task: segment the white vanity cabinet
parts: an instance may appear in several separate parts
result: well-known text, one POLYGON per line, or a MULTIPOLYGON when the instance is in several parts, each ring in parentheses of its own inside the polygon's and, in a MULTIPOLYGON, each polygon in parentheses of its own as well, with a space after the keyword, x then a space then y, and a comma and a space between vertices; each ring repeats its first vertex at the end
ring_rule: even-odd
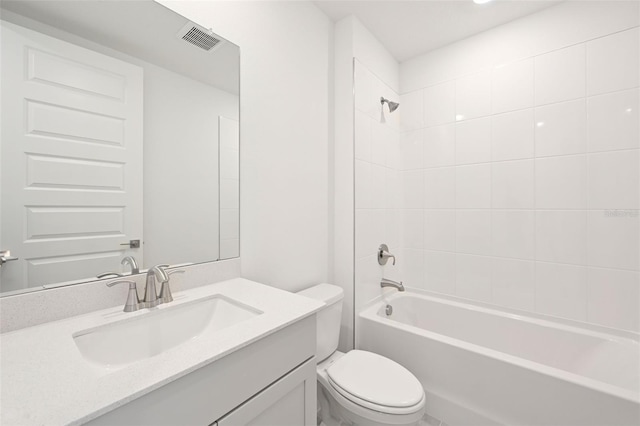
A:
POLYGON ((214 423, 214 426, 227 426, 248 425, 263 426, 267 425, 278 426, 294 426, 315 424, 316 418, 315 406, 316 394, 316 365, 314 357, 261 392, 214 423))
POLYGON ((89 422, 88 425, 166 425, 237 426, 244 425, 287 426, 316 425, 316 364, 315 360, 316 338, 315 315, 312 315, 262 338, 188 374, 89 422))

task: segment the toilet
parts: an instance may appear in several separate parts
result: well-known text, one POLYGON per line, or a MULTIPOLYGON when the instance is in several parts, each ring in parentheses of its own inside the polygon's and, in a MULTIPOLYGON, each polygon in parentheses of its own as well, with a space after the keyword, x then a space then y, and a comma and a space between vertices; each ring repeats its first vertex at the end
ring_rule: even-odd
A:
POLYGON ((423 388, 415 376, 401 365, 383 356, 370 352, 359 350, 352 350, 346 353, 337 351, 340 328, 343 296, 343 288, 328 284, 320 284, 299 292, 298 294, 324 302, 326 306, 317 313, 317 347, 316 352, 317 364, 318 402, 319 420, 326 426, 352 425, 356 426, 417 425, 425 410, 425 397, 423 388))

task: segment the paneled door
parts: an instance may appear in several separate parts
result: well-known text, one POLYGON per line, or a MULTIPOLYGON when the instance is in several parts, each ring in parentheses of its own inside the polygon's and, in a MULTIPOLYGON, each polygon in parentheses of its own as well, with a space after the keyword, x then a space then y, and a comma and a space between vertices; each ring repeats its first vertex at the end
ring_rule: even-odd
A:
POLYGON ((1 36, 1 72, 2 106, 0 153, 0 250, 11 250, 11 256, 19 258, 0 265, 0 291, 11 291, 49 284, 88 278, 105 271, 119 271, 121 257, 132 254, 142 262, 142 249, 121 245, 142 238, 143 71, 139 67, 25 28, 2 21, 1 36))

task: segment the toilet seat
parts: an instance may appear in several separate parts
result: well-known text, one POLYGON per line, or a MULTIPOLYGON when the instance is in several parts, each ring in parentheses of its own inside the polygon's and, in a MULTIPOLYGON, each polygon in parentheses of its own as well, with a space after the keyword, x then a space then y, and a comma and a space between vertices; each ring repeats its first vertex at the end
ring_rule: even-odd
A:
POLYGON ((424 406, 424 391, 419 381, 408 370, 397 363, 385 357, 369 352, 357 350, 352 350, 333 363, 326 369, 329 385, 344 398, 360 406, 378 412, 398 415, 415 413, 424 406))

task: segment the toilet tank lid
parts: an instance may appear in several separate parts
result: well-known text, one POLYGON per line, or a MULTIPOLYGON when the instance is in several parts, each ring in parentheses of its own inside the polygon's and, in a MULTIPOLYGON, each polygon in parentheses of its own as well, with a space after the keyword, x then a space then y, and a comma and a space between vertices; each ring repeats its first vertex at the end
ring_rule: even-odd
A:
POLYGON ((321 301, 329 305, 336 302, 341 300, 343 297, 343 289, 340 287, 332 284, 322 283, 298 292, 297 294, 317 300, 321 301))

